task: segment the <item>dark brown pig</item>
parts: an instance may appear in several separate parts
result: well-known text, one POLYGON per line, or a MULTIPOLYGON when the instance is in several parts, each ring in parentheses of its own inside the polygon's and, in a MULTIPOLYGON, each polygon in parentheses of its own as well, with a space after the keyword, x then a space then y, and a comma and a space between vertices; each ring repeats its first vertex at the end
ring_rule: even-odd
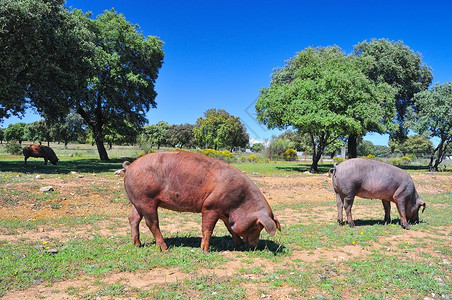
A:
POLYGON ((202 214, 202 235, 201 248, 208 253, 210 239, 214 228, 219 218, 223 221, 233 238, 234 243, 239 246, 244 242, 250 246, 255 246, 258 242, 261 230, 264 228, 273 237, 277 229, 281 230, 279 221, 275 218, 269 205, 255 184, 239 170, 222 161, 200 154, 182 151, 172 151, 149 154, 141 157, 132 163, 124 162, 123 167, 125 171, 124 181, 126 193, 133 206, 129 218, 133 243, 137 246, 141 246, 139 235, 139 222, 144 218, 155 239, 157 247, 162 250, 168 249, 160 230, 157 209, 160 207, 179 212, 193 212, 202 214))
POLYGON ((374 160, 368 159, 356 158, 347 160, 334 167, 333 176, 333 185, 336 195, 337 200, 338 216, 337 220, 342 226, 343 222, 343 209, 345 209, 349 225, 353 228, 354 224, 352 217, 351 210, 355 196, 370 199, 381 199, 384 207, 385 213, 384 220, 386 224, 391 222, 390 213, 390 203, 394 202, 398 210, 402 227, 409 230, 408 221, 414 223, 419 221, 419 217, 418 213, 421 205, 425 211, 426 204, 420 199, 413 182, 409 174, 399 168, 389 164, 374 160))
POLYGON ((47 163, 47 161, 49 161, 54 165, 56 165, 59 160, 56 155, 54 151, 49 147, 37 144, 33 144, 35 145, 30 145, 23 148, 23 153, 25 160, 25 164, 27 163, 27 159, 30 157, 36 157, 36 158, 40 157, 44 158, 45 162, 45 166, 47 163))

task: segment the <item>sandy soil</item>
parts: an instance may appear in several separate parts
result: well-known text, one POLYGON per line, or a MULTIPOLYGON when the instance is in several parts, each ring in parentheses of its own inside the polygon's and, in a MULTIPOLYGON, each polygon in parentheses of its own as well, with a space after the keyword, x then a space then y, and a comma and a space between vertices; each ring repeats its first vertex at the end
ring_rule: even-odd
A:
MULTIPOLYGON (((25 194, 38 195, 40 187, 50 185, 58 192, 51 205, 36 201, 36 196, 29 199, 25 196, 14 206, 4 204, 0 201, 0 219, 16 219, 21 220, 40 219, 56 219, 61 216, 72 216, 107 215, 110 219, 99 221, 96 225, 100 228, 96 234, 113 234, 119 231, 123 233, 129 231, 127 217, 130 208, 123 191, 122 179, 118 177, 101 178, 90 174, 83 176, 74 174, 59 178, 48 178, 44 175, 27 181, 7 184, 5 188, 18 190, 25 194), (98 190, 95 186, 103 187, 98 190)), ((256 177, 252 178, 264 194, 271 206, 290 203, 320 203, 335 200, 330 178, 325 175, 312 175, 300 177, 256 177)), ((227 265, 219 269, 205 269, 196 274, 182 272, 175 268, 158 268, 138 273, 122 272, 110 275, 102 281, 108 284, 118 283, 125 284, 129 287, 149 290, 155 285, 162 285, 202 274, 214 274, 227 277, 235 275, 244 264, 232 251, 224 251, 221 255, 231 258, 227 265)), ((94 283, 96 278, 85 277, 67 280, 51 286, 44 284, 35 285, 25 290, 8 294, 2 299, 32 299, 37 298, 60 299, 69 299, 74 298, 66 293, 68 287, 84 287, 84 294, 99 288, 94 283)), ((10 234, 0 227, 0 240, 16 243, 22 239, 35 240, 57 239, 63 242, 77 236, 89 237, 92 233, 91 227, 77 226, 73 228, 55 229, 51 223, 38 227, 38 233, 34 230, 18 229, 18 233, 10 234)), ((308 262, 315 262, 319 260, 336 261, 345 260, 359 256, 366 256, 370 249, 351 245, 337 249, 324 249, 313 253, 294 249, 290 260, 298 259, 308 262)), ((318 220, 322 222, 335 222, 337 208, 322 206, 311 208, 308 215, 303 209, 282 209, 274 212, 284 225, 307 222, 318 220)), ((439 174, 414 174, 412 177, 420 194, 440 193, 452 190, 451 177, 439 174)), ((161 220, 162 232, 166 235, 192 228, 201 231, 197 222, 186 222, 182 228, 179 222, 167 222, 161 220)), ((370 211, 359 207, 359 198, 354 208, 354 216, 365 215, 383 218, 383 210, 379 201, 375 205, 376 210, 370 211)), ((400 239, 400 236, 382 237, 380 244, 385 244, 389 252, 400 239)), ((406 231, 403 238, 408 241, 420 238, 427 233, 416 231, 406 231)), ((285 287, 275 291, 272 298, 283 299, 294 289, 285 287)), ((255 259, 251 266, 247 263, 246 267, 265 265, 266 269, 270 272, 273 265, 264 259, 255 259)), ((249 299, 257 296, 258 288, 252 285, 247 285, 249 299)), ((251 278, 261 276, 254 274, 244 274, 251 278)), ((141 224, 142 232, 149 230, 141 224)), ((393 219, 398 213, 393 210, 393 219)), ((450 229, 445 229, 451 237, 450 229)))

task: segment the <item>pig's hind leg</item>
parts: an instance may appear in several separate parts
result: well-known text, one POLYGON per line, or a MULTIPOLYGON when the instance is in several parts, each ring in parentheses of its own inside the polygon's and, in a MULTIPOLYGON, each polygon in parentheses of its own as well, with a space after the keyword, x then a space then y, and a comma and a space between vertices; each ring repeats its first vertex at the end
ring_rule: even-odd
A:
POLYGON ((353 221, 351 210, 353 205, 354 200, 354 196, 351 197, 347 196, 344 200, 344 208, 346 213, 347 219, 347 221, 350 227, 354 227, 355 225, 353 221))
POLYGON ((344 225, 343 218, 344 198, 343 200, 343 198, 340 194, 336 193, 337 208, 338 212, 337 221, 340 225, 344 225))
POLYGON ((152 233, 153 235, 158 249, 162 251, 166 251, 168 249, 166 243, 165 243, 159 227, 159 222, 157 210, 159 206, 154 204, 145 211, 144 216, 146 224, 152 233))
POLYGON ((142 220, 142 216, 139 214, 134 205, 132 205, 132 208, 130 213, 128 217, 131 230, 132 241, 137 247, 141 247, 139 228, 140 221, 142 220))

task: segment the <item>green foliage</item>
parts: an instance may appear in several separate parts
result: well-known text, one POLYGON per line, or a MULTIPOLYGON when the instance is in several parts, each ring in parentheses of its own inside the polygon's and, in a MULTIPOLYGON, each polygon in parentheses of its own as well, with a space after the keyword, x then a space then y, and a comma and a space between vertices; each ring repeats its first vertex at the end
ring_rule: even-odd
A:
POLYGON ((298 159, 297 151, 293 149, 287 149, 283 154, 282 152, 282 157, 287 161, 294 161, 298 159))
POLYGON ((345 161, 345 159, 341 157, 334 157, 333 160, 336 164, 340 164, 341 162, 345 161))
POLYGON ((77 10, 71 11, 63 7, 64 1, 30 0, 7 0, 0 2, 0 22, 2 26, 0 30, 0 70, 0 119, 14 115, 22 116, 26 107, 30 105, 35 107, 39 113, 45 114, 47 117, 59 119, 61 112, 69 108, 68 100, 80 93, 80 84, 84 83, 89 75, 91 66, 90 61, 94 53, 94 46, 90 41, 91 34, 80 17, 86 17, 77 10))
POLYGON ((213 157, 227 162, 233 162, 235 159, 234 154, 227 150, 217 151, 219 150, 209 149, 202 149, 204 150, 197 149, 198 152, 203 154, 207 156, 213 157))
POLYGON ((281 156, 286 150, 294 148, 295 145, 294 142, 293 142, 288 139, 284 138, 278 138, 280 137, 277 138, 272 140, 270 144, 271 151, 272 155, 276 155, 281 156))
POLYGON ((375 153, 376 157, 384 158, 389 157, 391 150, 388 146, 376 145, 374 146, 375 150, 375 153))
POLYGON ((250 150, 256 153, 262 152, 265 148, 265 146, 261 143, 254 143, 250 148, 250 150))
POLYGON ((261 89, 259 98, 255 105, 259 121, 271 128, 284 128, 291 125, 300 132, 309 135, 313 152, 313 158, 312 171, 316 171, 318 162, 326 147, 335 141, 338 137, 351 135, 362 136, 368 131, 385 132, 391 125, 391 121, 395 113, 393 101, 386 101, 393 98, 393 90, 385 83, 375 83, 367 78, 362 70, 365 65, 370 63, 370 60, 346 56, 339 47, 327 47, 323 48, 308 48, 300 52, 288 61, 285 67, 276 70, 272 76, 270 87, 261 89))
POLYGON ((6 141, 16 141, 20 144, 25 140, 26 136, 26 129, 27 125, 22 122, 18 122, 20 123, 10 124, 4 131, 4 137, 6 141))
POLYGON ((40 143, 44 141, 49 143, 52 139, 51 132, 51 124, 45 120, 43 119, 38 121, 31 123, 26 126, 25 135, 27 141, 36 142, 40 143))
POLYGON ((402 141, 391 138, 388 143, 391 148, 392 152, 399 152, 405 155, 412 154, 420 156, 424 156, 428 155, 432 152, 433 148, 433 144, 431 140, 425 135, 410 135, 406 139, 402 141))
POLYGON ((195 145, 195 141, 193 129, 194 125, 190 124, 182 124, 178 125, 171 125, 165 132, 166 144, 173 147, 178 147, 182 148, 185 147, 190 148, 195 145))
POLYGON ((158 38, 151 36, 144 37, 137 26, 132 24, 122 15, 113 10, 106 11, 95 19, 88 21, 89 27, 94 36, 93 41, 96 46, 96 55, 93 59, 92 64, 93 76, 88 80, 84 90, 84 97, 78 98, 74 104, 77 111, 91 128, 98 147, 101 160, 107 160, 108 156, 103 145, 105 127, 111 132, 119 131, 123 128, 138 128, 146 122, 145 114, 150 108, 156 106, 155 100, 156 94, 154 87, 164 56, 162 47, 163 43, 158 38))
POLYGON ((358 142, 357 151, 357 155, 360 156, 375 155, 375 147, 371 141, 364 140, 359 143, 358 142))
POLYGON ((157 146, 158 150, 159 148, 166 143, 166 136, 167 138, 166 131, 171 127, 168 123, 164 121, 160 121, 156 124, 150 125, 145 125, 142 130, 142 132, 138 139, 138 143, 141 149, 148 153, 153 146, 157 146))
POLYGON ((435 137, 440 140, 438 145, 432 152, 429 165, 431 170, 438 170, 438 166, 442 162, 452 143, 452 82, 448 82, 441 85, 437 84, 428 91, 421 92, 415 95, 415 99, 418 110, 417 118, 417 122, 414 127, 417 132, 428 132, 431 137, 435 137))
MULTIPOLYGON (((395 104, 397 111, 397 120, 399 124, 397 137, 406 136, 408 132, 406 127, 403 124, 406 111, 408 107, 413 106, 414 102, 413 95, 426 89, 430 84, 433 78, 431 68, 421 61, 421 53, 416 53, 407 46, 401 41, 396 42, 385 39, 373 39, 370 41, 364 41, 354 46, 354 56, 369 59, 369 63, 363 65, 366 76, 376 83, 388 83, 395 91, 392 98, 393 105, 395 104)), ((392 121, 391 117, 388 121, 392 121)))
POLYGON ((407 165, 411 163, 411 161, 410 157, 406 156, 404 156, 400 158, 392 158, 391 160, 391 164, 398 166, 400 166, 407 165))
POLYGON ((13 155, 21 155, 22 153, 22 149, 21 145, 17 142, 12 141, 12 142, 7 143, 5 146, 5 151, 13 155))
POLYGON ((2 88, 0 118, 14 114, 22 113, 27 103, 35 107, 40 114, 52 120, 62 120, 71 109, 80 114, 92 131, 101 160, 109 160, 104 144, 106 133, 110 143, 120 136, 130 136, 134 129, 141 127, 146 121, 145 115, 150 108, 156 106, 155 100, 156 94, 154 87, 163 59, 162 41, 155 37, 142 35, 137 26, 128 22, 124 16, 112 10, 106 11, 95 19, 91 19, 79 10, 69 10, 63 7, 63 1, 28 0, 0 1, 0 17, 3 25, 0 31, 0 41, 2 45, 0 52, 0 61, 1 65, 0 84, 2 88))
POLYGON ((238 117, 233 116, 221 109, 209 109, 204 114, 204 118, 201 117, 197 119, 196 123, 193 129, 195 139, 196 139, 199 146, 208 148, 212 146, 215 150, 219 148, 225 147, 231 150, 240 147, 245 147, 249 141, 249 137, 243 124, 238 117))

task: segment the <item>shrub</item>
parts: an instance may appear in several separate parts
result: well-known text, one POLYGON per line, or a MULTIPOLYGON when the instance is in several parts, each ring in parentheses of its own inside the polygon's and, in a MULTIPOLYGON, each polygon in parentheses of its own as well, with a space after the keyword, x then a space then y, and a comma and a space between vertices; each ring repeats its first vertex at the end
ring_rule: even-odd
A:
POLYGON ((336 164, 338 164, 342 163, 345 159, 341 157, 334 157, 333 160, 336 164))
POLYGON ((401 163, 401 159, 399 158, 392 158, 391 160, 391 164, 394 165, 400 165, 401 163))
POLYGON ((402 165, 406 165, 411 163, 411 161, 410 157, 406 156, 402 156, 404 157, 401 157, 401 163, 402 165))
POLYGON ((369 154, 366 156, 362 156, 362 158, 369 159, 375 159, 375 155, 369 154))
POLYGON ((229 151, 227 150, 219 151, 212 149, 204 149, 202 150, 196 150, 199 152, 207 156, 213 157, 227 162, 233 162, 235 159, 234 155, 229 151))
POLYGON ((262 163, 268 163, 269 161, 269 159, 265 157, 259 155, 253 154, 249 154, 251 155, 244 155, 240 156, 239 161, 241 162, 262 163))
POLYGON ((22 148, 18 142, 10 142, 6 144, 5 147, 6 152, 11 154, 14 155, 21 155, 22 153, 22 148))
POLYGON ((296 150, 289 148, 291 149, 287 149, 282 155, 284 159, 284 160, 289 161, 295 161, 298 157, 296 150))

